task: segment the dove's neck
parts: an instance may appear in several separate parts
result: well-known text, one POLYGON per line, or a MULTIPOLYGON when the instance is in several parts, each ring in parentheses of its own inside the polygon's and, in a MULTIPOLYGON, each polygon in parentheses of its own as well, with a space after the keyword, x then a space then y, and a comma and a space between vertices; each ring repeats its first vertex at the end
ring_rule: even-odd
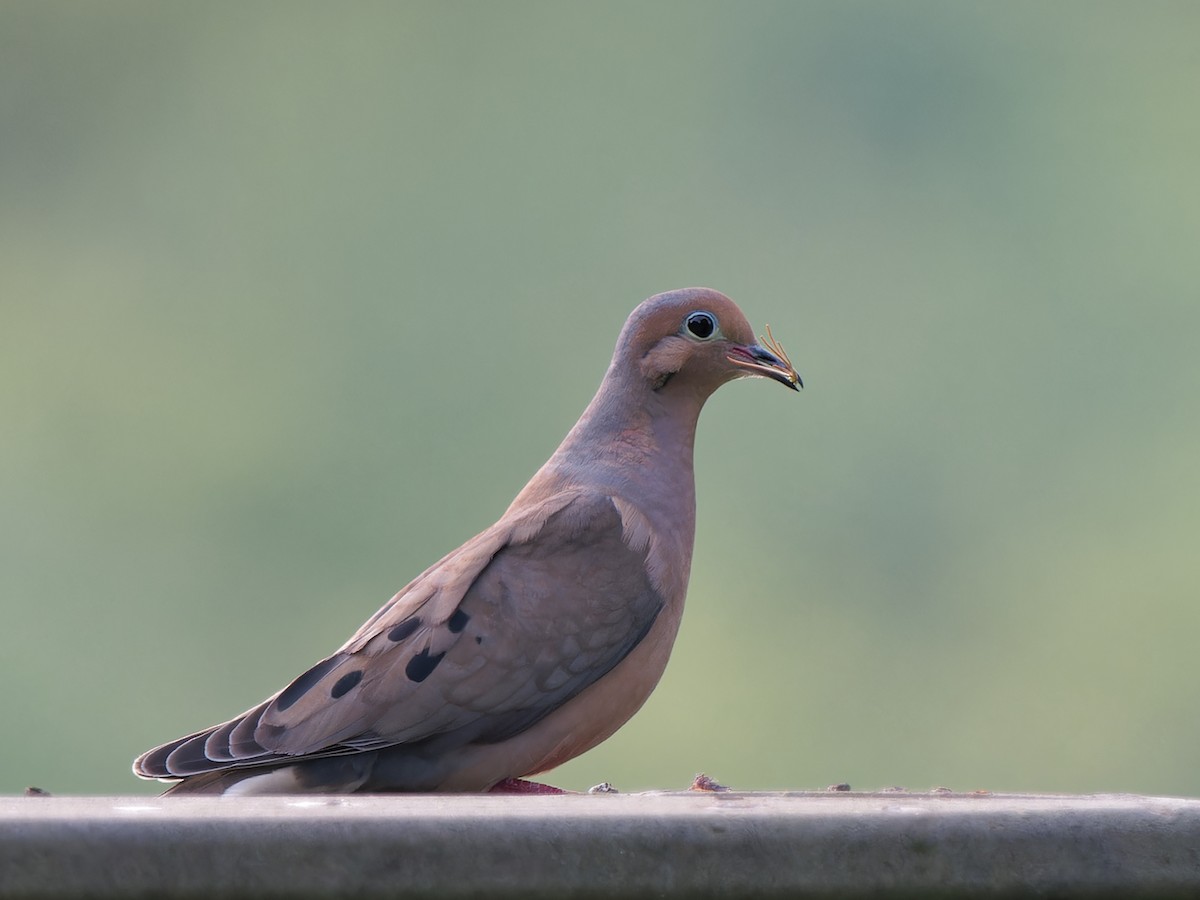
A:
POLYGON ((695 493, 693 469, 693 453, 696 425, 705 397, 688 390, 653 390, 643 378, 622 377, 616 367, 610 369, 593 400, 557 450, 522 492, 514 506, 527 494, 545 494, 572 487, 582 487, 607 492, 632 502, 663 525, 688 530, 689 537, 694 524, 695 493))

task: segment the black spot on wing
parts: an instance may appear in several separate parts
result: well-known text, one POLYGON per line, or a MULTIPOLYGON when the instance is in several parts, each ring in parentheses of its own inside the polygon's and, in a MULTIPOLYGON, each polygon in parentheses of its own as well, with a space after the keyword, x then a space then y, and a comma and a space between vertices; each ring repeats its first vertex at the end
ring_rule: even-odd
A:
POLYGON ((396 642, 404 640, 413 634, 421 626, 421 618, 414 616, 403 621, 389 630, 387 636, 389 641, 396 642))
POLYGON ((419 683, 425 680, 435 669, 445 655, 445 651, 431 656, 427 647, 412 658, 406 666, 406 676, 415 683, 419 683))
POLYGON ((355 670, 344 675, 335 683, 330 692, 331 698, 337 699, 343 696, 353 688, 361 681, 363 674, 363 670, 355 670))
POLYGON ((451 615, 447 621, 447 626, 450 632, 456 634, 463 631, 470 619, 469 615, 459 608, 451 615))
POLYGON ((332 657, 318 663, 296 679, 279 695, 275 702, 276 708, 281 711, 287 710, 320 681, 323 676, 341 661, 341 657, 332 657))

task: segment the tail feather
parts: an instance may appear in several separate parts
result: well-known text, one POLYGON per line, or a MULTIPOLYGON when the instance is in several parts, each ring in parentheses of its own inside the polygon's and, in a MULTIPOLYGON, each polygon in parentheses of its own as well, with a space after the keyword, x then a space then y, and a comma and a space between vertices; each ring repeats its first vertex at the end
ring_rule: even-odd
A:
POLYGON ((314 792, 319 793, 349 793, 360 789, 370 777, 378 757, 378 751, 315 758, 304 758, 221 769, 187 777, 170 787, 165 793, 174 795, 189 794, 280 794, 314 792))
POLYGON ((135 759, 133 771, 141 777, 151 779, 186 778, 236 767, 264 765, 290 758, 284 754, 272 753, 254 739, 254 731, 268 703, 264 703, 229 721, 177 739, 148 751, 135 759))

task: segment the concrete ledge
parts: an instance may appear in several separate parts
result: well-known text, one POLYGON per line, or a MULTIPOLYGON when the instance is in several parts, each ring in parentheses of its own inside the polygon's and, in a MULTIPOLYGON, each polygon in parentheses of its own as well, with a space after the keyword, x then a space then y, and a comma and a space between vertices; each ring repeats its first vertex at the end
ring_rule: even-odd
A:
POLYGON ((1122 894, 1200 896, 1200 801, 1119 795, 1041 796, 882 793, 681 793, 519 797, 477 795, 215 798, 0 797, 0 897, 96 896, 493 897, 788 895, 834 897, 941 894, 1090 896, 1122 894))

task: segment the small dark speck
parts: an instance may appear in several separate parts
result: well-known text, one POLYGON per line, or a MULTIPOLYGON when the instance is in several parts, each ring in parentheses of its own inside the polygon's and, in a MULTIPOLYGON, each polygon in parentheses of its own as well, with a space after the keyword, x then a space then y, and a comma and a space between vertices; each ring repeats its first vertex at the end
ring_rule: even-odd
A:
POLYGON ((419 683, 425 680, 434 670, 445 655, 444 651, 435 655, 430 654, 427 647, 412 658, 406 666, 406 675, 411 681, 419 683))
POLYGON ((415 616, 404 620, 389 631, 387 636, 390 641, 395 642, 401 641, 412 635, 421 626, 421 619, 415 616))
POLYGON ((936 850, 937 846, 934 842, 928 840, 916 839, 908 843, 908 849, 911 853, 924 856, 932 853, 936 850))
POLYGON ((447 627, 451 633, 460 633, 465 628, 471 617, 460 608, 451 615, 447 621, 447 627))
POLYGON ((363 674, 363 670, 356 670, 348 673, 340 678, 333 686, 330 693, 331 698, 337 699, 343 696, 358 684, 361 680, 363 674))
POLYGON ((483 636, 477 635, 475 638, 477 645, 482 644, 483 640, 483 636))

